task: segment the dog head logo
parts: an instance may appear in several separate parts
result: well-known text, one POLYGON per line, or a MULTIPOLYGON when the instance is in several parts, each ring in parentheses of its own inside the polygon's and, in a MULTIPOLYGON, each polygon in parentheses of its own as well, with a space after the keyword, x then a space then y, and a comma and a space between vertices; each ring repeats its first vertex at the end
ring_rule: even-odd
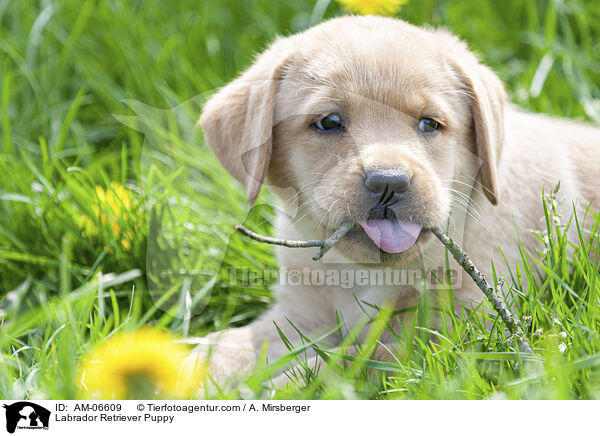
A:
POLYGON ((9 433, 14 433, 17 428, 22 429, 48 429, 50 416, 51 412, 45 408, 34 403, 23 401, 8 405, 3 405, 6 413, 6 428, 9 433))

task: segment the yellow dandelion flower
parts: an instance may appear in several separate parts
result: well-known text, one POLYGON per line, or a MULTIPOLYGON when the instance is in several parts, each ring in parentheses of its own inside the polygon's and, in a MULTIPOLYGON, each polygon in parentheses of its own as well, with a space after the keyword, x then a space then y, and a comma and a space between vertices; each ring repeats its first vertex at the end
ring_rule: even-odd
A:
POLYGON ((137 331, 117 334, 94 350, 83 363, 80 378, 84 396, 93 399, 150 399, 154 398, 183 399, 192 397, 199 387, 204 377, 204 368, 200 365, 191 366, 185 363, 189 353, 188 346, 175 342, 176 338, 169 333, 149 328, 137 331))
MULTIPOLYGON (((120 223, 124 221, 130 221, 134 227, 140 227, 142 221, 133 192, 116 182, 112 182, 110 188, 106 190, 100 186, 96 186, 96 203, 92 207, 93 212, 99 220, 101 225, 107 228, 110 236, 121 237, 121 245, 126 249, 131 248, 131 241, 135 236, 135 232, 131 227, 125 231, 121 228, 120 223)), ((97 238, 101 233, 95 223, 97 222, 88 216, 84 215, 81 218, 82 232, 82 236, 90 238, 97 238)))
POLYGON ((393 15, 399 11, 403 5, 407 4, 409 0, 337 0, 348 11, 362 15, 393 15))

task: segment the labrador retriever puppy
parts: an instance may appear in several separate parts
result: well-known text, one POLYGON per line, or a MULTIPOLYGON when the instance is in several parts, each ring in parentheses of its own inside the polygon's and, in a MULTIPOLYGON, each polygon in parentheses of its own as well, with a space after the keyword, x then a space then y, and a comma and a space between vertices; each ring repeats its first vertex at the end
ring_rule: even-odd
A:
MULTIPOLYGON (((531 230, 543 226, 542 192, 559 184, 563 216, 571 216, 573 205, 598 207, 600 159, 600 129, 587 124, 523 112, 508 103, 502 82, 468 50, 467 45, 446 31, 419 28, 394 18, 352 16, 333 19, 295 35, 277 39, 246 72, 215 94, 206 104, 199 122, 208 144, 227 171, 246 188, 249 205, 254 203, 265 180, 278 192, 296 192, 293 196, 281 194, 282 208, 275 225, 276 237, 290 239, 323 239, 348 220, 356 225, 319 263, 311 260, 314 249, 276 249, 282 272, 301 271, 304 279, 276 285, 274 306, 252 324, 208 335, 194 356, 204 360, 210 349, 210 371, 217 381, 245 374, 255 364, 264 346, 271 361, 287 351, 274 324, 291 340, 298 339, 296 328, 308 336, 331 330, 340 314, 349 329, 370 311, 387 303, 399 308, 413 305, 425 287, 422 282, 379 280, 381 271, 420 271, 444 272, 444 248, 427 229, 433 226, 444 228, 457 240, 487 277, 492 277, 492 264, 500 275, 519 260, 518 239, 531 251, 540 248, 531 230), (326 277, 342 274, 355 274, 352 285, 319 279, 315 271, 323 271, 326 277)), ((482 293, 457 268, 453 292, 466 304, 482 301, 482 293)))

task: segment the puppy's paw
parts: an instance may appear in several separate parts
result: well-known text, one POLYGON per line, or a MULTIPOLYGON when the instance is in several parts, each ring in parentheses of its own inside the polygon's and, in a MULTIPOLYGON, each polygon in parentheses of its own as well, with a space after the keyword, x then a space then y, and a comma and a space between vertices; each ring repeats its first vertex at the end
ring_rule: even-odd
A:
POLYGON ((203 385, 199 386, 198 397, 209 397, 219 392, 227 391, 233 388, 246 376, 250 373, 256 362, 257 354, 255 350, 248 341, 242 329, 232 329, 221 332, 216 332, 198 340, 200 344, 189 354, 184 365, 191 367, 204 366, 207 375, 203 385))

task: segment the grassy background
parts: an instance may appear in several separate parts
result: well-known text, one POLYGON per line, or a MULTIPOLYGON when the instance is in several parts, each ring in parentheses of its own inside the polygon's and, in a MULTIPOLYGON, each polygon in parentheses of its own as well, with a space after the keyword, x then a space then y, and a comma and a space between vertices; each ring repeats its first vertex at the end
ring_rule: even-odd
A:
MULTIPOLYGON (((273 213, 267 191, 248 216, 243 191, 220 167, 192 128, 206 95, 235 77, 275 35, 299 31, 322 19, 314 1, 160 1, 0 0, 0 362, 0 398, 75 398, 78 360, 92 347, 116 331, 152 323, 184 336, 247 323, 268 305, 271 297, 267 285, 249 286, 228 279, 228 266, 275 269, 271 249, 230 236, 233 224, 245 219, 255 228, 268 234, 273 213)), ((254 396, 357 398, 484 398, 495 394, 511 397, 588 398, 600 396, 599 284, 597 271, 584 254, 594 236, 583 233, 573 258, 564 257, 563 227, 552 222, 546 231, 554 242, 543 255, 528 254, 514 271, 513 310, 528 321, 527 330, 544 366, 528 372, 497 325, 488 333, 483 313, 445 311, 446 323, 439 333, 444 339, 431 344, 421 315, 416 326, 398 337, 404 351, 385 377, 381 364, 364 359, 354 364, 351 371, 336 372, 334 365, 318 373, 305 389, 267 393, 260 385, 269 370, 259 369, 247 385, 254 396), (545 264, 548 273, 538 278, 528 265, 545 264), (531 275, 529 289, 519 288, 519 276, 531 275)), ((600 3, 579 1, 503 1, 422 1, 408 3, 398 16, 416 24, 444 25, 463 38, 503 79, 514 102, 530 110, 600 122, 600 3)), ((319 1, 325 19, 343 13, 335 2, 319 1)), ((365 359, 376 344, 372 340, 363 345, 365 359)))

